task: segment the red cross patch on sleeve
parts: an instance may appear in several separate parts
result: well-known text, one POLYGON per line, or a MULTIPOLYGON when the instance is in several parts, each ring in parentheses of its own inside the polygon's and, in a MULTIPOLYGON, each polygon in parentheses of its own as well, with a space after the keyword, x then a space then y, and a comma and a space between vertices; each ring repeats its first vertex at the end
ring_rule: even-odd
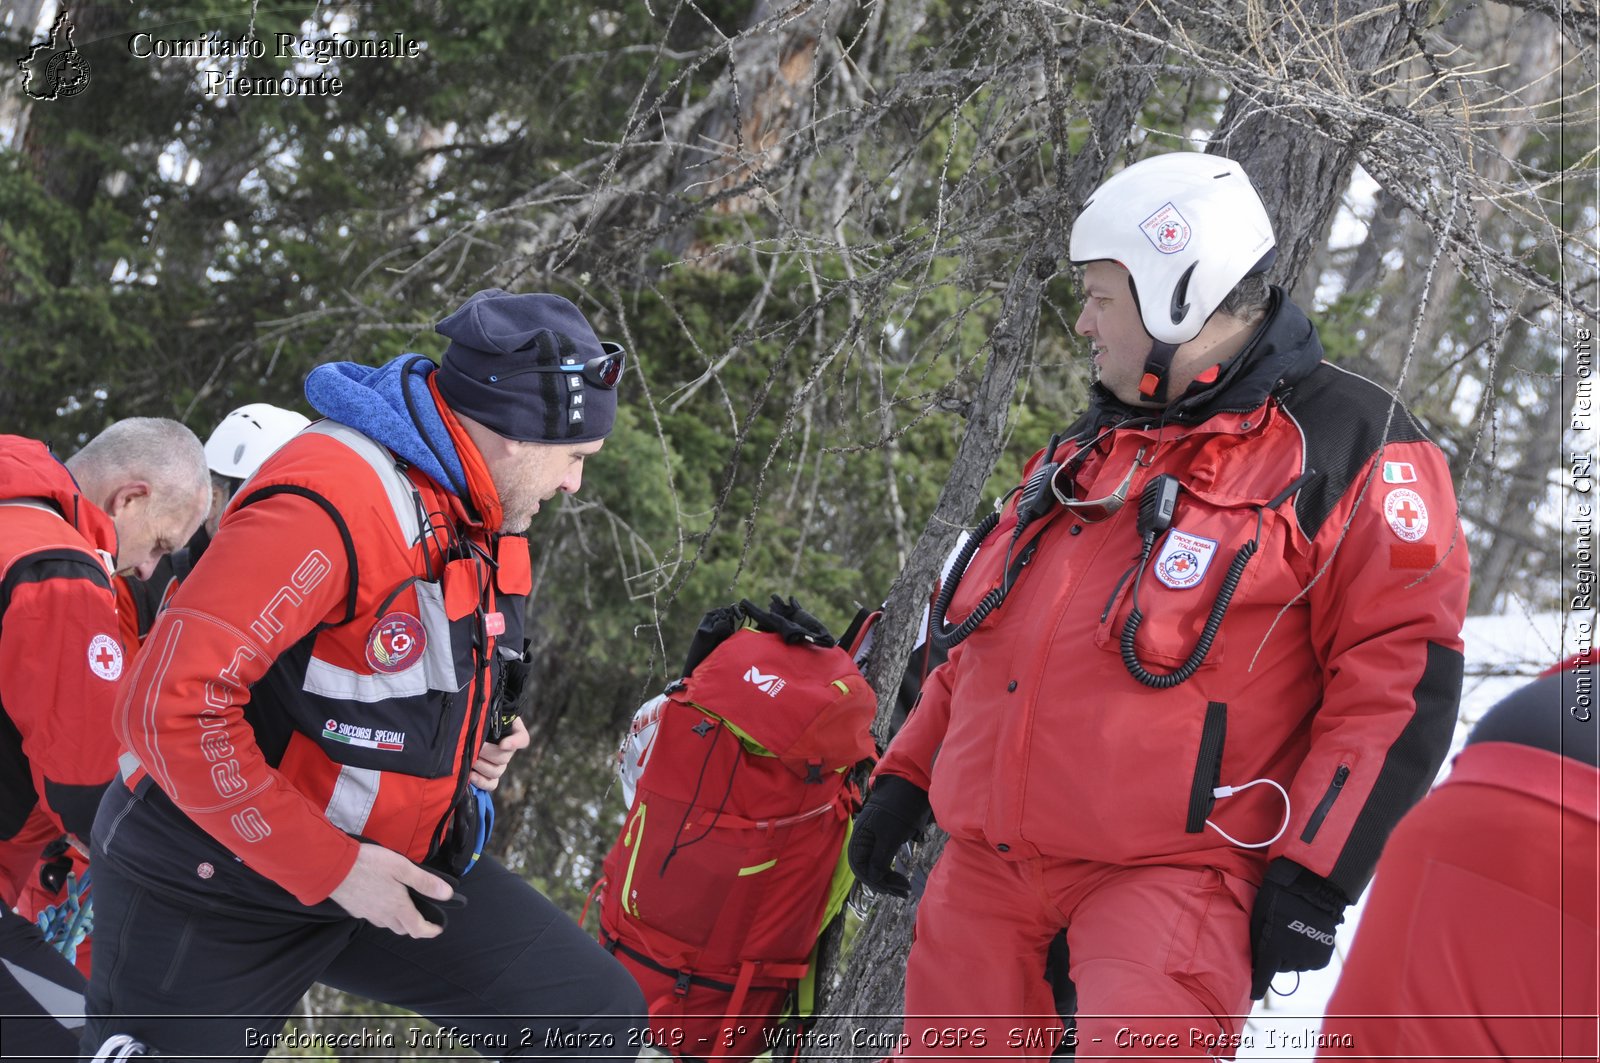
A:
POLYGON ((90 641, 88 649, 88 661, 91 671, 97 676, 107 681, 115 681, 120 678, 123 668, 123 653, 121 645, 113 636, 102 633, 94 636, 90 641))
POLYGON ((1406 488, 1391 490, 1383 502, 1385 518, 1397 537, 1406 542, 1413 543, 1423 538, 1429 527, 1429 518, 1426 506, 1422 498, 1416 491, 1406 488))

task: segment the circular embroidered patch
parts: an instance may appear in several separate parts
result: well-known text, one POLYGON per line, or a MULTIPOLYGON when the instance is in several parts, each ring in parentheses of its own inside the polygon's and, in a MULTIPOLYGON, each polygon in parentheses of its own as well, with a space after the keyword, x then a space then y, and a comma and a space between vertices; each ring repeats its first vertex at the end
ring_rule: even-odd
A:
POLYGON ((380 672, 393 673, 404 670, 419 662, 426 644, 426 631, 419 619, 407 613, 394 612, 385 616, 374 626, 367 641, 365 656, 369 665, 380 672))
POLYGON ((97 634, 91 639, 88 649, 88 660, 90 668, 95 675, 107 681, 114 681, 121 677, 123 666, 123 654, 121 645, 115 638, 106 634, 97 634))
POLYGON ((1387 522, 1397 536, 1407 542, 1415 542, 1426 534, 1429 524, 1427 509, 1421 496, 1413 490, 1403 488, 1390 491, 1384 501, 1384 511, 1387 522))
POLYGON ((215 868, 210 862, 202 862, 197 866, 196 871, 197 876, 202 879, 211 879, 215 873, 215 868))
POLYGON ((1192 552, 1179 550, 1163 558, 1158 567, 1158 575, 1163 583, 1176 589, 1184 589, 1194 585, 1202 571, 1198 559, 1192 552))

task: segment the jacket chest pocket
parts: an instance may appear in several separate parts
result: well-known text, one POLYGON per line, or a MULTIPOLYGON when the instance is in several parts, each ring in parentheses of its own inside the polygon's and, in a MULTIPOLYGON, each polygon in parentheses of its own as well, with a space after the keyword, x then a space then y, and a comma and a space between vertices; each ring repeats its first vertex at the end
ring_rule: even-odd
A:
POLYGON ((1262 517, 1259 505, 1243 503, 1223 505, 1186 492, 1170 528, 1157 538, 1148 560, 1124 573, 1104 605, 1096 633, 1097 647, 1133 660, 1156 677, 1180 670, 1191 673, 1221 665, 1227 658, 1227 613, 1250 594, 1262 517))
POLYGON ((340 764, 435 779, 455 772, 455 752, 469 712, 476 662, 483 637, 477 611, 450 620, 445 607, 446 589, 438 582, 418 579, 398 587, 365 635, 362 647, 366 670, 345 669, 311 654, 297 711, 299 729, 314 740, 329 758, 340 764))

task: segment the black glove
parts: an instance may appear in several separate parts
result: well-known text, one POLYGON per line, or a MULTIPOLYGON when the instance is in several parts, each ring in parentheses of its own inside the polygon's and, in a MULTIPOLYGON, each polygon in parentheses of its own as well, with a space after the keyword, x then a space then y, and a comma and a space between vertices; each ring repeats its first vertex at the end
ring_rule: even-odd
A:
POLYGON ((1276 974, 1322 969, 1332 958, 1336 929, 1343 921, 1343 913, 1349 901, 1336 886, 1293 861, 1282 857, 1272 860, 1254 904, 1251 919, 1253 977, 1251 999, 1262 1000, 1276 974))
POLYGON ((755 622, 759 629, 779 634, 787 644, 809 642, 823 648, 831 648, 836 644, 834 638, 824 625, 800 606, 792 596, 786 602, 780 596, 772 594, 770 609, 763 610, 748 599, 742 601, 739 606, 747 616, 755 622))
POLYGON ((893 863, 898 850, 922 827, 929 809, 928 792, 898 776, 884 775, 877 780, 865 804, 855 819, 848 849, 848 861, 857 879, 873 890, 904 898, 910 895, 910 885, 907 877, 893 870, 893 863))
POLYGON ((62 835, 45 846, 41 853, 41 864, 38 870, 38 875, 41 886, 51 894, 59 893, 66 883, 66 878, 73 868, 68 836, 62 835))
POLYGON ((530 652, 531 640, 524 639, 521 657, 500 659, 501 666, 493 688, 493 703, 486 722, 485 741, 497 744, 513 732, 515 720, 519 717, 518 709, 532 669, 530 652))
POLYGON ((449 899, 440 901, 426 896, 410 886, 405 887, 414 905, 427 921, 441 927, 447 926, 448 912, 464 908, 467 903, 467 897, 459 892, 460 879, 456 876, 447 874, 432 867, 426 867, 429 873, 445 880, 451 885, 454 892, 449 899))
POLYGON ((706 613, 691 641, 681 676, 689 677, 696 667, 722 642, 732 635, 743 624, 743 613, 738 605, 715 608, 706 613))

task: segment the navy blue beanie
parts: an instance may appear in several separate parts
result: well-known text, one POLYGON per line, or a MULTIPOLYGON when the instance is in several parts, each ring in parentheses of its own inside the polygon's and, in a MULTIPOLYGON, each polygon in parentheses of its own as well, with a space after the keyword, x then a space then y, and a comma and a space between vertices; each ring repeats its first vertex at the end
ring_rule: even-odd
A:
POLYGON ((582 443, 604 438, 614 425, 617 392, 586 381, 581 372, 533 371, 545 367, 582 364, 608 353, 579 309, 567 299, 551 294, 512 294, 498 288, 477 292, 435 327, 437 332, 451 339, 438 372, 439 389, 450 408, 511 439, 543 443, 582 443))

